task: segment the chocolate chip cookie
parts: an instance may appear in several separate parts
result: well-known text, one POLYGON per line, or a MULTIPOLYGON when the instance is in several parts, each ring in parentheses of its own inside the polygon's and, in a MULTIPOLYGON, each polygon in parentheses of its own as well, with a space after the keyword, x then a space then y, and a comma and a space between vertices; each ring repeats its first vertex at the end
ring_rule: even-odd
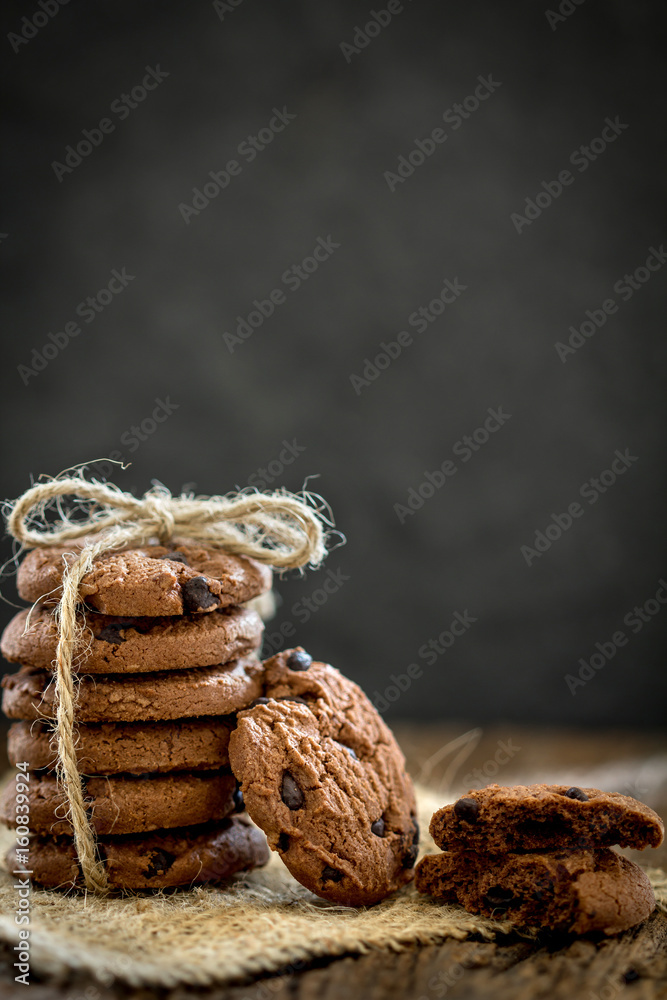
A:
MULTIPOLYGON (((224 665, 141 674, 108 674, 82 677, 79 684, 76 717, 79 723, 148 721, 226 715, 246 706, 262 692, 262 664, 252 655, 224 665)), ((51 672, 32 667, 23 667, 17 673, 3 677, 2 710, 11 719, 31 720, 54 717, 55 681, 51 672)))
POLYGON ((655 907, 655 897, 647 876, 637 864, 609 849, 528 853, 519 855, 487 856, 471 852, 447 852, 423 857, 416 868, 416 889, 445 902, 458 903, 470 912, 498 919, 507 919, 520 926, 536 926, 581 934, 597 930, 609 935, 616 934, 646 919, 655 907))
MULTIPOLYGON (((164 616, 210 612, 222 606, 244 603, 271 588, 272 573, 268 567, 248 557, 175 540, 171 547, 150 545, 102 554, 82 581, 79 592, 81 599, 91 608, 106 615, 121 616, 164 616)), ((62 573, 80 551, 80 545, 74 543, 70 546, 35 549, 28 553, 18 569, 17 585, 20 596, 30 602, 59 599, 62 573)))
MULTIPOLYGON (((138 777, 95 777, 87 780, 85 790, 91 826, 100 834, 126 834, 165 828, 187 826, 224 818, 234 812, 237 802, 235 797, 236 779, 229 773, 208 772, 196 775, 184 773, 138 777)), ((33 831, 54 836, 72 834, 72 827, 67 815, 67 802, 63 789, 52 775, 31 775, 29 782, 30 827, 33 831)), ((0 820, 10 827, 17 826, 15 782, 10 781, 0 796, 0 820)), ((24 821, 22 813, 18 818, 19 825, 24 821)))
MULTIPOLYGON (((217 770, 229 766, 228 749, 229 737, 236 720, 232 717, 205 717, 162 722, 106 723, 79 725, 77 732, 77 759, 80 772, 85 775, 107 775, 121 773, 139 774, 184 771, 217 770)), ((10 763, 28 762, 31 770, 54 769, 57 753, 51 722, 16 722, 9 729, 7 750, 10 763)))
MULTIPOLYGON (((269 854, 263 834, 243 817, 232 817, 221 822, 181 829, 165 830, 138 836, 122 836, 98 839, 98 850, 105 864, 109 885, 116 889, 151 889, 207 883, 219 883, 239 871, 266 864, 269 854)), ((83 883, 73 843, 69 838, 33 837, 30 846, 30 866, 33 880, 44 887, 70 889, 83 883)), ((15 852, 13 848, 7 855, 7 865, 12 871, 18 867, 15 852)))
POLYGON ((662 820, 652 809, 633 798, 592 788, 581 788, 558 785, 535 784, 528 786, 491 786, 470 792, 453 804, 445 806, 434 814, 430 826, 431 835, 439 847, 455 851, 472 850, 498 855, 508 852, 522 852, 547 849, 584 849, 606 847, 616 844, 641 850, 647 846, 656 847, 662 842, 664 831, 662 820))
MULTIPOLYGON (((197 614, 163 617, 121 617, 88 613, 85 617, 86 650, 77 657, 74 667, 79 673, 131 673, 181 669, 225 663, 251 653, 261 645, 263 625, 257 612, 231 605, 205 615, 197 614)), ((58 635, 52 608, 38 605, 31 610, 27 633, 26 626, 29 611, 22 611, 15 615, 2 634, 0 650, 6 660, 49 670, 55 660, 58 635)))
POLYGON ((329 665, 314 661, 302 648, 281 652, 265 662, 264 693, 255 705, 239 714, 237 729, 231 734, 229 752, 231 768, 241 783, 247 812, 266 834, 271 848, 277 851, 294 877, 317 895, 342 905, 361 906, 377 902, 410 880, 417 855, 418 832, 414 793, 402 753, 389 729, 359 687, 329 665))

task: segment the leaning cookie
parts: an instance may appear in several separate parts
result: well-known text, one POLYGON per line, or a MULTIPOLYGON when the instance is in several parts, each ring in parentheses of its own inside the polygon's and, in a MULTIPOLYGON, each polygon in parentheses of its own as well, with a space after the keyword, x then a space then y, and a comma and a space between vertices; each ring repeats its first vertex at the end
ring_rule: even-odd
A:
POLYGON ((638 865, 608 848, 593 851, 549 852, 494 857, 469 852, 426 855, 416 868, 416 889, 445 902, 458 903, 470 912, 498 919, 509 920, 521 927, 533 926, 581 934, 596 931, 609 935, 620 933, 647 918, 655 907, 655 897, 647 876, 638 865))
POLYGON ((417 854, 418 831, 414 793, 402 754, 392 734, 361 689, 327 664, 314 662, 301 648, 283 652, 266 661, 264 694, 257 705, 239 714, 238 728, 230 736, 229 753, 231 768, 241 783, 247 812, 266 834, 271 848, 279 853, 296 880, 321 897, 344 905, 359 906, 378 902, 411 879, 417 854))
MULTIPOLYGON (((183 829, 163 830, 142 835, 99 838, 97 847, 105 866, 109 886, 114 889, 155 889, 222 882, 237 872, 266 864, 269 854, 263 834, 243 817, 234 817, 222 821, 183 829)), ((33 837, 30 844, 31 880, 47 888, 71 889, 84 886, 72 839, 65 838, 33 837)), ((6 859, 9 870, 21 868, 15 854, 15 849, 10 849, 6 859)))
MULTIPOLYGON (((89 607, 104 614, 118 616, 163 616, 212 611, 221 606, 244 603, 271 588, 272 573, 268 567, 246 556, 233 555, 222 550, 175 541, 171 548, 155 545, 105 553, 96 559, 90 572, 84 576, 79 589, 79 596, 89 607)), ((59 599, 64 568, 74 561, 81 546, 75 543, 69 546, 34 549, 25 557, 17 572, 17 585, 20 596, 30 602, 59 599)))
POLYGON ((592 788, 581 788, 558 785, 535 784, 528 786, 491 786, 470 792, 453 804, 443 807, 433 815, 430 826, 431 835, 440 848, 452 850, 475 850, 492 854, 550 849, 587 849, 617 845, 639 849, 659 846, 664 836, 664 826, 659 816, 647 806, 633 798, 592 788))
MULTIPOLYGON (((84 775, 96 775, 166 773, 174 771, 211 771, 229 767, 228 746, 230 733, 235 724, 234 717, 205 717, 156 722, 97 723, 77 726, 76 754, 79 771, 84 775)), ((7 750, 10 763, 28 762, 31 771, 42 769, 54 771, 57 758, 57 749, 52 723, 41 720, 30 722, 16 722, 9 728, 7 750)))
MULTIPOLYGON (((79 723, 153 721, 206 716, 228 715, 246 706, 261 693, 262 664, 252 655, 223 665, 169 672, 85 676, 79 681, 76 716, 79 723)), ((31 667, 23 667, 17 673, 3 676, 2 710, 11 719, 29 720, 54 718, 55 714, 55 680, 50 672, 31 667)))
MULTIPOLYGON (((75 671, 87 673, 131 673, 181 669, 224 663, 246 655, 260 647, 263 630, 262 621, 257 613, 244 608, 232 606, 218 609, 211 614, 157 617, 122 617, 89 613, 85 616, 84 651, 74 663, 75 671)), ((38 604, 31 612, 21 610, 10 622, 2 634, 0 650, 6 660, 49 670, 55 660, 58 635, 52 608, 38 604)))
MULTIPOLYGON (((178 773, 141 778, 129 776, 89 778, 86 783, 85 793, 91 826, 99 834, 126 834, 165 828, 187 826, 224 818, 232 814, 240 801, 236 795, 236 782, 232 774, 208 773, 195 775, 178 773)), ((53 835, 72 835, 72 826, 67 813, 67 800, 64 792, 54 776, 47 775, 39 777, 32 775, 29 782, 30 827, 34 832, 53 835)), ((24 815, 16 815, 16 787, 11 781, 0 795, 0 821, 11 827, 22 824, 24 815)))

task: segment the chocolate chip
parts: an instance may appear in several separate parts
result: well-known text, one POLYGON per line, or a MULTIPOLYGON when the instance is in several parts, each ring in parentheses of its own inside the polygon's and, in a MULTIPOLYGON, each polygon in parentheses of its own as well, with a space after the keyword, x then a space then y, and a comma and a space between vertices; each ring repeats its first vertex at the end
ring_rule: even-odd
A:
POLYGON ((320 880, 325 881, 339 882, 344 878, 344 873, 328 865, 324 867, 320 880))
POLYGON ((414 845, 407 850, 407 851, 404 855, 401 863, 403 869, 412 868, 417 860, 418 852, 418 846, 414 845))
POLYGON ((190 612, 196 612, 213 606, 219 603, 218 598, 210 591, 207 583, 207 579, 203 576, 198 576, 189 580, 183 585, 182 590, 183 602, 186 610, 190 612))
POLYGON ((380 838, 384 836, 385 828, 385 820, 381 817, 375 821, 371 825, 371 832, 376 836, 380 838))
POLYGON ((568 798, 584 802, 589 801, 589 798, 585 792, 581 789, 575 786, 568 789, 564 794, 568 798))
POLYGON ((559 862, 556 866, 556 870, 555 874, 556 878, 556 882, 559 882, 567 884, 571 883, 571 875, 566 866, 559 862))
POLYGON ((123 643, 125 639, 121 632, 125 630, 125 625, 110 624, 101 629, 99 632, 95 633, 95 638, 115 645, 123 643))
POLYGON ((289 849, 290 843, 290 839, 289 835, 285 832, 281 832, 278 839, 277 845, 278 849, 281 853, 285 852, 289 849))
POLYGON ((479 804, 476 800, 469 798, 462 798, 454 803, 454 813, 458 819, 470 823, 475 823, 479 811, 479 804))
POLYGON ((237 786, 233 793, 233 797, 234 807, 233 812, 236 813, 242 812, 245 808, 243 794, 241 788, 237 786))
POLYGON ((308 669, 312 663, 312 657, 306 652, 302 650, 294 650, 288 655, 286 663, 288 668, 294 671, 304 671, 308 669))
POLYGON ((252 709, 258 705, 267 704, 274 699, 262 696, 254 700, 248 707, 252 709))
POLYGON ((289 771, 285 771, 283 775, 281 791, 281 797, 283 802, 287 805, 290 810, 297 810, 303 807, 305 801, 303 792, 289 771))
POLYGON ((413 845, 418 845, 420 837, 420 830, 419 825, 416 820, 413 819, 413 827, 414 831, 413 836, 413 845))
POLYGON ((171 561, 175 561, 184 564, 182 565, 190 566, 189 562, 187 558, 183 553, 175 551, 170 552, 158 558, 163 560, 167 559, 171 561))
POLYGON ((484 900, 486 904, 494 908, 507 908, 514 899, 514 895, 512 891, 501 886, 492 886, 484 896, 484 900))
POLYGON ((623 978, 626 984, 635 981, 640 978, 640 974, 634 969, 630 968, 623 974, 623 978))
POLYGON ((164 874, 175 863, 176 856, 162 850, 157 850, 152 853, 148 867, 141 873, 147 878, 152 878, 158 875, 164 874))

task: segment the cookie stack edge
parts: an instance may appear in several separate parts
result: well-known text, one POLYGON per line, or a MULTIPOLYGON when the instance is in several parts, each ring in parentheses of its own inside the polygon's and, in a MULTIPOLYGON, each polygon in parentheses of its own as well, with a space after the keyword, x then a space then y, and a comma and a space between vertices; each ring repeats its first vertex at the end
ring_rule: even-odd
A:
MULTIPOLYGON (((236 711, 248 706, 261 692, 262 666, 257 656, 264 628, 258 614, 234 602, 251 600, 270 584, 270 571, 251 560, 184 544, 172 547, 152 546, 102 556, 82 584, 87 645, 78 658, 77 755, 86 790, 90 820, 112 889, 160 888, 222 880, 236 871, 264 864, 269 857, 265 838, 246 816, 237 783, 229 767, 228 745, 236 711)), ((56 748, 50 723, 55 711, 52 665, 57 641, 52 605, 38 604, 29 615, 19 611, 2 635, 2 654, 21 669, 3 679, 3 711, 13 721, 7 745, 11 762, 29 764, 30 862, 34 881, 46 886, 68 888, 82 884, 64 797, 55 777, 56 748)), ((29 600, 46 591, 55 599, 66 553, 55 549, 31 552, 19 568, 19 594, 29 600)), ((0 798, 0 819, 11 827, 24 822, 16 811, 16 791, 11 782, 0 798)), ((15 867, 17 858, 11 851, 6 861, 15 867)))

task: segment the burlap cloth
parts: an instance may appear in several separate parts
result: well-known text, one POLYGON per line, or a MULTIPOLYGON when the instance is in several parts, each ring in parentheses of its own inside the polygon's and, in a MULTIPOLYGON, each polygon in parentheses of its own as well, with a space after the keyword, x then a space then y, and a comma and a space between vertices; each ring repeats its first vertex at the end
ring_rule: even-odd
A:
MULTIPOLYGON (((436 944, 449 937, 463 939, 473 933, 487 940, 513 929, 511 924, 474 916, 457 907, 438 904, 409 888, 376 906, 360 910, 337 907, 315 897, 293 879, 275 853, 266 868, 235 877, 223 888, 198 888, 194 890, 111 899, 34 890, 31 895, 30 952, 31 975, 61 975, 71 970, 89 973, 105 986, 118 979, 134 986, 172 987, 221 985, 271 972, 296 972, 313 959, 365 953, 374 949, 403 950, 415 945, 436 944)), ((18 928, 13 920, 18 900, 14 877, 3 869, 0 873, 0 939, 13 946, 18 940, 18 928)), ((422 787, 418 791, 421 830, 426 832, 432 812, 444 802, 422 787)), ((667 911, 667 875, 658 869, 649 872, 661 909, 667 911)), ((2 855, 13 839, 13 832, 2 830, 0 840, 2 855)), ((422 850, 434 849, 427 832, 422 838, 422 850)))

